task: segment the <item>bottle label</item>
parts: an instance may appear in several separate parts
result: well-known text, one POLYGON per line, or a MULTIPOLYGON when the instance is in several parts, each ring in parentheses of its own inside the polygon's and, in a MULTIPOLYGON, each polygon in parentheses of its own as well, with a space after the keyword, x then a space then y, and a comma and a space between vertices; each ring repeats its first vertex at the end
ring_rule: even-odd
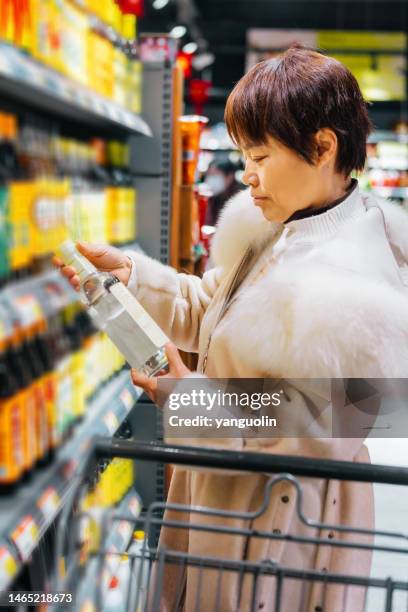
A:
POLYGON ((110 291, 122 306, 135 322, 145 333, 157 347, 163 347, 169 340, 165 334, 125 286, 120 282, 110 286, 110 291))

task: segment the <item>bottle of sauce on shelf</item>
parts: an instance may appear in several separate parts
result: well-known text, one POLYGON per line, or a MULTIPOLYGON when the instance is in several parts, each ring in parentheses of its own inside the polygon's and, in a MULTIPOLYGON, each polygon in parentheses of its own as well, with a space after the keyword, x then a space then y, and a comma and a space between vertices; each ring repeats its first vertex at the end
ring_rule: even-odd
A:
POLYGON ((33 467, 36 460, 36 401, 33 387, 32 386, 32 374, 27 362, 23 342, 24 338, 20 328, 15 328, 14 332, 9 342, 7 354, 7 362, 10 370, 18 384, 18 399, 23 427, 23 471, 26 475, 33 467))
POLYGON ((10 367, 7 357, 7 339, 2 336, 2 325, 0 322, 0 437, 1 441, 0 448, 0 485, 2 489, 6 486, 12 486, 19 480, 22 475, 24 467, 23 442, 23 428, 21 398, 19 395, 19 385, 10 367))

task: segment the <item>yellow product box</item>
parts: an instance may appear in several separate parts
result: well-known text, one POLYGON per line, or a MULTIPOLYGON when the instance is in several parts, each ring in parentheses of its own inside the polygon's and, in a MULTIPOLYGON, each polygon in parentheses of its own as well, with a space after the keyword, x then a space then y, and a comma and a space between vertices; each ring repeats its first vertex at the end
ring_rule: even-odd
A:
POLYGON ((85 0, 85 5, 89 12, 90 12, 97 16, 101 19, 103 19, 104 5, 105 4, 99 1, 101 0, 85 0))
POLYGON ((117 48, 114 48, 114 86, 113 97, 116 102, 121 105, 126 106, 127 94, 127 66, 128 60, 124 52, 117 48))
POLYGON ((62 47, 62 35, 63 29, 62 6, 61 2, 57 0, 32 0, 32 13, 34 17, 34 24, 32 42, 32 53, 36 58, 45 63, 60 71, 64 68, 61 55, 62 47))
POLYGON ((97 505, 103 508, 108 508, 111 504, 111 482, 109 470, 110 468, 110 464, 100 475, 98 483, 95 492, 95 500, 97 505))
POLYGON ((61 17, 63 22, 61 45, 61 60, 64 72, 72 78, 86 85, 88 80, 87 65, 87 35, 89 27, 89 19, 88 15, 69 0, 65 0, 62 4, 62 13, 61 17))
POLYGON ((125 190, 125 206, 124 219, 125 233, 124 242, 128 242, 136 240, 137 235, 137 190, 130 187, 125 190))
POLYGON ((41 256, 54 251, 58 245, 68 238, 68 229, 66 223, 64 207, 69 188, 69 182, 48 178, 38 179, 36 183, 35 195, 30 216, 32 237, 32 253, 36 256, 41 256))
POLYGON ((12 271, 29 265, 33 251, 32 235, 33 227, 32 216, 31 212, 36 190, 35 182, 10 182, 9 198, 8 219, 10 230, 10 266, 12 271))
POLYGON ((117 33, 121 34, 122 32, 122 20, 123 16, 118 4, 115 0, 111 0, 112 8, 112 26, 117 33))
POLYGON ((117 8, 120 11, 119 7, 116 5, 115 0, 105 0, 103 4, 103 13, 101 19, 115 29, 115 24, 117 17, 117 8))
POLYGON ((106 204, 107 212, 107 238, 109 243, 113 243, 117 242, 118 227, 117 220, 118 198, 118 187, 108 187, 105 191, 106 204))
POLYGON ((113 93, 114 69, 113 70, 114 60, 114 48, 112 43, 100 35, 90 30, 87 36, 87 63, 88 85, 97 92, 108 97, 112 97, 113 93), (98 57, 98 61, 94 60, 98 57))
POLYGON ((143 72, 143 68, 142 63, 138 60, 130 60, 128 64, 128 69, 129 73, 128 80, 128 109, 137 114, 141 114, 142 110, 142 94, 143 72))
POLYGON ((127 14, 122 14, 121 17, 121 33, 124 38, 130 40, 135 40, 137 36, 137 18, 135 15, 127 14))

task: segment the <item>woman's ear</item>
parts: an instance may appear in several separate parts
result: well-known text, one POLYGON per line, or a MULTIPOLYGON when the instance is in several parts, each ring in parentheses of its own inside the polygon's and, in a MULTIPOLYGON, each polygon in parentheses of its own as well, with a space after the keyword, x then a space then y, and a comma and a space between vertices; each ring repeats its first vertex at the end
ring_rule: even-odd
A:
POLYGON ((315 135, 315 144, 316 148, 315 150, 316 154, 315 165, 319 167, 325 165, 336 158, 337 154, 338 144, 337 136, 334 131, 328 128, 320 128, 315 135))

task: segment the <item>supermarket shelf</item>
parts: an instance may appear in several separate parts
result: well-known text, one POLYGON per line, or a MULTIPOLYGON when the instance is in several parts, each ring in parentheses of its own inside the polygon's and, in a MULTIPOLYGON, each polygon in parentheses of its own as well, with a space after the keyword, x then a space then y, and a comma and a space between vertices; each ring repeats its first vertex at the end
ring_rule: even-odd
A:
MULTIPOLYGON (((141 514, 142 508, 142 501, 135 491, 127 493, 114 512, 123 517, 129 517, 129 520, 120 520, 114 522, 108 537, 103 545, 103 549, 110 552, 121 554, 126 552, 132 539, 135 520, 141 514)), ((74 610, 81 610, 90 609, 95 609, 96 599, 96 590, 100 585, 98 581, 99 560, 94 557, 88 564, 77 593, 74 610)))
POLYGON ((142 391, 132 385, 128 371, 124 371, 101 389, 95 399, 88 405, 86 417, 77 427, 69 441, 61 447, 51 465, 36 471, 33 475, 32 480, 7 497, 0 497, 0 590, 6 589, 37 546, 44 533, 54 521, 65 501, 72 485, 72 476, 84 460, 91 438, 96 435, 112 436, 129 413, 142 391))
POLYGON ((77 122, 101 129, 112 128, 123 132, 141 134, 147 136, 152 136, 150 128, 142 118, 116 103, 71 80, 46 66, 37 62, 19 50, 4 43, 0 43, 0 93, 23 103, 29 102, 31 106, 77 122))
POLYGON ((388 198, 404 199, 408 198, 408 187, 373 187, 372 190, 373 193, 381 197, 388 198))
POLYGON ((7 283, 0 291, 0 298, 11 296, 18 297, 20 296, 34 294, 39 300, 46 316, 49 316, 71 304, 78 301, 78 294, 72 288, 66 279, 56 270, 51 270, 28 278, 7 283))

